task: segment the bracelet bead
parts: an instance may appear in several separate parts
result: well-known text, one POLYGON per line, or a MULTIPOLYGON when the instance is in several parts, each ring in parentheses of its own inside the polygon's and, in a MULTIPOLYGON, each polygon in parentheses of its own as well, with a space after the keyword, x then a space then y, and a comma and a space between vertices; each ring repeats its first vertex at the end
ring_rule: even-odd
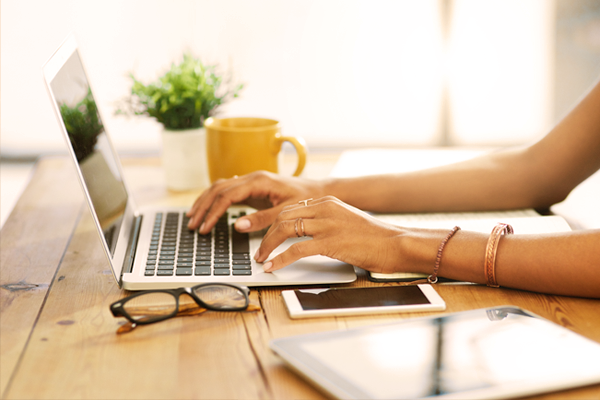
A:
POLYGON ((433 273, 427 277, 427 281, 431 284, 435 284, 438 280, 437 276, 441 261, 443 251, 446 244, 458 230, 462 229, 456 225, 448 234, 444 240, 441 243, 438 249, 436 260, 433 273))

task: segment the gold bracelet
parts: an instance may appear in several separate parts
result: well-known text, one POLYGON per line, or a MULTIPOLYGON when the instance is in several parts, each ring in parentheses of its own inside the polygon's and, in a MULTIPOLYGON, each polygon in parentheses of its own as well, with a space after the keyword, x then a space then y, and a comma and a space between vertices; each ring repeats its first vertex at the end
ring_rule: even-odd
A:
POLYGON ((448 234, 444 240, 441 243, 438 249, 436 260, 433 273, 427 277, 427 281, 431 284, 435 284, 438 280, 437 275, 439 268, 441 260, 443 250, 446 244, 450 239, 457 231, 462 228, 455 226, 448 234))
POLYGON ((497 282, 495 274, 495 263, 498 246, 500 239, 503 234, 512 234, 515 232, 510 224, 498 223, 493 229, 487 243, 485 256, 484 271, 486 276, 487 286, 496 288, 500 286, 497 282))

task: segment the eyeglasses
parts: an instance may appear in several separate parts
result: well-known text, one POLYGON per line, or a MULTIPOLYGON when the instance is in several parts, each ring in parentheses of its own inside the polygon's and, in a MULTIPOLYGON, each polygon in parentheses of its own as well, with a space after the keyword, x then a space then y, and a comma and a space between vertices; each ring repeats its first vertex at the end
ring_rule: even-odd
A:
POLYGON ((153 290, 140 292, 115 302, 109 306, 113 316, 126 318, 130 323, 119 328, 118 333, 123 333, 131 331, 138 325, 147 325, 177 316, 186 316, 200 314, 208 310, 219 311, 242 311, 247 310, 254 311, 261 308, 250 306, 248 295, 250 291, 248 288, 224 283, 207 283, 188 288, 153 290), (180 296, 185 293, 186 295, 180 305, 180 296))

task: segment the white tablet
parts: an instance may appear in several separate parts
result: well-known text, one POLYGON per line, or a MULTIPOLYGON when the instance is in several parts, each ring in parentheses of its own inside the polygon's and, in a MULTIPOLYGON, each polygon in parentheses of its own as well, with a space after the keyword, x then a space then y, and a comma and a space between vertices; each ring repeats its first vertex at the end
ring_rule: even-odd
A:
POLYGON ((336 288, 302 289, 282 291, 282 295, 291 318, 300 318, 334 316, 389 313, 400 312, 433 311, 440 311, 445 309, 445 303, 430 284, 408 286, 389 286, 358 288, 336 288))
POLYGON ((600 383, 600 344, 572 332, 567 329, 515 307, 499 307, 402 321, 397 323, 284 338, 271 341, 270 346, 286 363, 333 397, 348 399, 395 399, 450 398, 473 399, 519 397, 592 384, 600 383))

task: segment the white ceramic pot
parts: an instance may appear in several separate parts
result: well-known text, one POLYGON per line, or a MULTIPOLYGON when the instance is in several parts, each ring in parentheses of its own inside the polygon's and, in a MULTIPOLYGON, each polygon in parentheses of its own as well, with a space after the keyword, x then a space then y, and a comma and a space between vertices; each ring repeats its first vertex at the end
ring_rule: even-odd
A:
POLYGON ((162 162, 165 170, 167 187, 172 190, 181 191, 206 188, 209 184, 207 169, 206 152, 206 132, 204 128, 195 128, 197 129, 179 130, 173 130, 163 129, 161 136, 162 140, 162 162))

